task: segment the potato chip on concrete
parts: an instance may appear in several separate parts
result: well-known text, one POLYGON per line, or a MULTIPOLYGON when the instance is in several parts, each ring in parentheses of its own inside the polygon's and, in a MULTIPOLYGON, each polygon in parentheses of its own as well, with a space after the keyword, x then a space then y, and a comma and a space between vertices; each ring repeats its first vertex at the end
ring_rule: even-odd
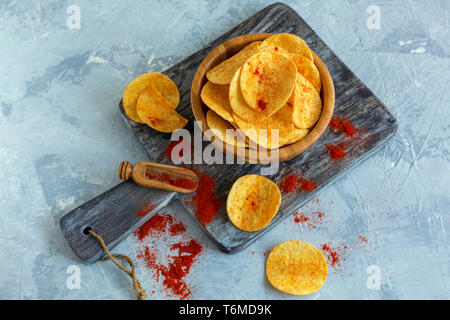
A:
POLYGON ((145 88, 139 97, 136 108, 137 113, 142 120, 153 129, 162 132, 169 133, 182 128, 187 124, 188 120, 184 118, 175 111, 170 104, 154 86, 151 82, 145 88))
POLYGON ((218 85, 208 81, 203 87, 201 91, 201 98, 204 103, 211 109, 216 113, 229 122, 233 122, 232 111, 230 104, 229 95, 229 85, 218 85))
POLYGON ((235 128, 230 123, 225 120, 212 110, 208 110, 206 116, 207 124, 209 128, 213 131, 215 136, 222 140, 224 142, 228 144, 233 145, 240 147, 246 147, 247 145, 244 139, 240 136, 235 128))
POLYGON ((261 229, 268 225, 278 211, 281 201, 281 194, 277 185, 270 180, 262 176, 256 175, 245 175, 236 180, 228 194, 226 206, 229 219, 239 229, 250 232, 256 231, 261 229))
POLYGON ((257 111, 265 111, 270 115, 282 108, 291 95, 294 88, 297 74, 297 69, 293 61, 285 55, 268 51, 264 51, 256 54, 247 60, 242 69, 240 81, 240 85, 242 94, 249 107, 257 111))
POLYGON ((216 84, 226 85, 230 83, 232 78, 235 73, 245 62, 249 58, 261 50, 259 46, 260 41, 249 44, 240 51, 234 55, 208 71, 206 75, 208 80, 216 84))
POLYGON ((315 247, 303 241, 295 240, 290 240, 278 244, 269 254, 266 263, 266 274, 269 282, 277 289, 283 292, 294 295, 305 295, 313 293, 320 289, 326 280, 327 274, 327 263, 322 253, 315 247))
POLYGON ((300 74, 298 74, 294 93, 288 104, 292 104, 292 120, 296 127, 300 128, 305 129, 313 127, 320 117, 322 110, 322 104, 321 99, 319 94, 312 84, 304 77, 300 74))
POLYGON ((320 74, 317 68, 313 62, 304 56, 300 54, 294 53, 296 54, 290 54, 290 58, 293 60, 297 67, 298 72, 310 82, 320 94, 321 88, 321 81, 320 74))
POLYGON ((294 53, 298 53, 304 56, 313 62, 313 56, 311 51, 305 41, 299 37, 295 35, 287 33, 280 33, 271 36, 267 38, 262 42, 261 47, 262 50, 268 50, 272 51, 275 47, 280 47, 286 51, 290 54, 294 53))

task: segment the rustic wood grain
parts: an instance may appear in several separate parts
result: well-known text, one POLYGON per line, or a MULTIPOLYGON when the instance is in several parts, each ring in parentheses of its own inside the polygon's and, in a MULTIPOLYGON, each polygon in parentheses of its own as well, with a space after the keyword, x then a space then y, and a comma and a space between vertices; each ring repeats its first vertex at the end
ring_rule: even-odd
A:
MULTIPOLYGON (((215 191, 216 197, 222 200, 222 206, 214 220, 206 227, 199 223, 209 237, 223 252, 230 253, 236 252, 244 248, 259 237, 273 228, 301 206, 317 195, 320 190, 371 155, 392 137, 397 129, 396 120, 373 93, 351 72, 333 52, 291 8, 281 3, 276 3, 266 8, 243 22, 205 47, 164 72, 168 76, 175 82, 179 89, 181 98, 177 111, 190 120, 186 127, 191 133, 194 129, 194 120, 190 104, 190 90, 192 80, 199 64, 213 48, 234 37, 249 33, 272 33, 287 32, 296 34, 303 38, 326 65, 333 79, 336 96, 334 115, 349 118, 355 126, 365 129, 363 139, 348 146, 349 156, 339 161, 332 161, 327 154, 325 144, 336 144, 342 141, 343 136, 327 130, 313 146, 295 158, 281 163, 278 172, 269 178, 279 185, 285 176, 303 170, 305 178, 319 182, 319 187, 312 192, 283 195, 280 211, 266 228, 260 231, 250 233, 239 230, 229 222, 225 209, 225 203, 228 192, 233 182, 242 175, 259 172, 261 165, 251 164, 217 165, 192 165, 197 171, 210 174, 217 183, 215 191)), ((65 236, 75 253, 82 259, 88 262, 93 262, 103 254, 96 241, 83 234, 82 230, 88 225, 97 228, 96 232, 103 236, 108 246, 112 248, 121 240, 146 221, 155 212, 171 200, 175 193, 141 188, 128 180, 73 211, 61 219, 61 227, 65 236), (143 218, 137 219, 136 210, 149 200, 157 204, 157 208, 143 218)), ((164 153, 170 143, 170 135, 157 132, 146 126, 133 122, 127 118, 120 102, 120 109, 127 123, 145 149, 151 162, 170 163, 164 153)), ((195 217, 195 213, 189 202, 193 195, 177 195, 191 215, 195 217)), ((203 147, 210 143, 204 142, 203 147)))
POLYGON ((142 225, 155 213, 167 205, 175 194, 175 192, 144 188, 131 181, 125 181, 70 212, 60 219, 60 225, 64 235, 75 254, 82 260, 88 263, 92 263, 104 255, 104 251, 95 238, 84 232, 85 228, 90 228, 102 236, 109 249, 113 248, 131 233, 142 225), (144 217, 138 216, 141 211, 149 211, 144 217))

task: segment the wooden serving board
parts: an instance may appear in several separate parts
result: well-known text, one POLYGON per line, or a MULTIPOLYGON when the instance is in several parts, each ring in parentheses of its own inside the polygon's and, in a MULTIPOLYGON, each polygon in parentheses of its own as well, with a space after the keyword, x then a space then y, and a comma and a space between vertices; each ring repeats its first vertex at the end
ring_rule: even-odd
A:
MULTIPOLYGON (((225 41, 237 36, 250 33, 275 33, 286 32, 296 34, 305 40, 313 51, 324 61, 334 81, 336 97, 334 117, 347 117, 357 128, 364 128, 362 139, 354 141, 345 148, 349 156, 337 161, 331 160, 325 146, 339 144, 344 140, 344 135, 328 130, 322 136, 310 149, 293 159, 281 163, 278 172, 269 178, 279 185, 286 175, 303 172, 303 177, 319 183, 318 189, 310 192, 283 194, 279 211, 270 224, 262 230, 250 233, 242 231, 233 226, 228 219, 225 207, 228 192, 237 177, 252 173, 259 174, 261 166, 253 164, 233 164, 191 165, 191 167, 211 176, 216 183, 215 196, 222 201, 222 206, 213 221, 206 226, 197 223, 223 252, 230 253, 239 251, 270 230, 304 204, 313 198, 322 188, 371 155, 391 138, 397 130, 396 120, 381 102, 348 68, 316 34, 295 11, 285 4, 277 3, 262 10, 212 42, 204 48, 163 72, 175 82, 180 92, 181 99, 177 111, 190 120, 186 128, 193 133, 195 123, 190 104, 190 93, 191 83, 197 68, 206 55, 215 47, 225 41)), ((187 204, 193 196, 142 188, 130 182, 124 182, 115 187, 64 216, 60 222, 63 233, 77 256, 88 263, 96 260, 104 254, 95 239, 83 233, 84 228, 91 227, 103 237, 108 247, 112 248, 124 238, 147 221, 154 214, 174 198, 179 198, 185 206, 188 213, 198 220, 192 207, 187 204), (154 204, 156 208, 143 217, 139 217, 136 213, 149 203, 154 204)), ((120 109, 127 123, 145 149, 151 162, 171 163, 164 153, 170 143, 170 134, 159 133, 145 125, 138 124, 128 119, 120 102, 120 109)), ((202 142, 204 147, 211 142, 202 142)))

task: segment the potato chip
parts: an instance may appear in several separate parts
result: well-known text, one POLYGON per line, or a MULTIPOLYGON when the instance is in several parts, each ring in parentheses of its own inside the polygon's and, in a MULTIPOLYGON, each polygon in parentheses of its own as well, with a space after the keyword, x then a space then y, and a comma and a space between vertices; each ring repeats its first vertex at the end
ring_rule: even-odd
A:
POLYGON ((266 274, 269 282, 277 289, 283 292, 294 295, 305 295, 313 293, 320 289, 326 280, 327 272, 327 263, 322 253, 315 247, 303 241, 295 240, 290 240, 281 243, 274 247, 268 256, 266 263, 266 274))
POLYGON ((296 127, 305 129, 313 126, 317 122, 320 117, 322 110, 322 104, 321 99, 319 94, 312 84, 304 77, 302 75, 298 74, 294 93, 288 104, 292 103, 293 108, 292 111, 292 120, 296 127))
POLYGON ((297 128, 294 124, 294 128, 291 134, 286 137, 286 140, 285 145, 291 144, 297 142, 302 139, 308 134, 310 130, 308 129, 303 129, 297 128))
POLYGON ((247 145, 245 141, 238 133, 233 126, 222 118, 216 113, 212 110, 208 110, 206 116, 207 124, 210 129, 215 133, 213 134, 224 142, 228 144, 233 145, 240 147, 246 147, 247 145), (230 131, 227 132, 227 130, 232 130, 232 132, 230 131))
POLYGON ((287 33, 279 33, 281 34, 276 34, 269 37, 264 40, 261 45, 261 50, 273 50, 278 47, 280 47, 287 51, 290 54, 294 53, 298 53, 304 56, 313 62, 313 56, 311 51, 305 41, 299 37, 295 35, 287 33))
POLYGON ((184 118, 175 111, 170 104, 159 91, 155 88, 153 84, 149 83, 145 88, 139 97, 136 108, 137 113, 142 120, 153 129, 162 132, 169 133, 182 128, 187 124, 188 120, 184 118))
POLYGON ((317 68, 313 62, 307 58, 300 54, 290 54, 290 58, 293 60, 297 67, 298 72, 310 82, 320 94, 321 88, 321 81, 320 74, 317 68))
POLYGON ((180 101, 180 97, 178 89, 175 83, 167 76, 163 74, 159 73, 149 73, 149 80, 153 85, 162 95, 169 103, 173 109, 176 109, 180 101))
POLYGON ((251 232, 259 230, 267 226, 276 214, 279 208, 281 201, 281 194, 277 185, 270 180, 262 176, 256 175, 245 175, 235 181, 228 195, 226 205, 228 216, 231 222, 238 228, 245 231, 251 232))
POLYGON ((229 97, 229 85, 218 85, 208 81, 203 87, 201 93, 201 99, 208 107, 214 111, 223 118, 229 122, 233 122, 232 111, 230 104, 229 97))
POLYGON ((240 51, 234 55, 208 71, 206 75, 208 80, 216 84, 226 85, 230 83, 232 78, 238 68, 242 66, 245 62, 249 58, 255 54, 260 51, 260 41, 249 44, 240 51))
POLYGON ((136 111, 136 104, 140 94, 151 81, 157 90, 162 94, 174 109, 177 107, 180 99, 178 89, 171 79, 164 75, 159 73, 148 73, 137 77, 131 81, 125 90, 123 96, 123 103, 124 109, 129 118, 134 121, 140 123, 145 123, 139 116, 136 111))
POLYGON ((236 71, 230 84, 229 95, 229 99, 232 111, 236 115, 242 119, 248 121, 256 120, 257 119, 261 120, 266 118, 270 116, 267 109, 260 112, 256 111, 249 107, 242 94, 240 87, 240 78, 242 67, 236 71))
POLYGON ((273 114, 285 104, 291 95, 295 86, 295 82, 297 73, 297 69, 293 61, 285 55, 273 52, 264 51, 256 54, 247 60, 242 69, 240 81, 241 92, 245 100, 250 107, 257 111, 266 111, 269 115, 273 114))
POLYGON ((267 119, 246 121, 235 115, 233 116, 236 124, 250 140, 267 149, 274 149, 297 141, 304 137, 308 132, 308 130, 296 128, 292 121, 292 107, 285 105, 273 115, 267 119), (275 138, 278 132, 278 142, 275 138))

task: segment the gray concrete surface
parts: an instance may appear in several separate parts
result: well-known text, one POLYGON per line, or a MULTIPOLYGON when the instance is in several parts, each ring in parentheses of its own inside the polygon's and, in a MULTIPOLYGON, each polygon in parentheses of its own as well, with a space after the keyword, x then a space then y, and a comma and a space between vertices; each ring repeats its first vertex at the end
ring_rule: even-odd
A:
MULTIPOLYGON (((176 202, 166 209, 186 224, 189 236, 201 242, 205 250, 187 278, 195 299, 417 299, 450 299, 450 218, 449 149, 450 13, 448 1, 363 1, 347 0, 343 1, 287 1, 337 54, 387 106, 398 119, 399 132, 392 142, 345 177, 323 191, 318 199, 303 211, 323 211, 324 223, 312 228, 289 219, 244 251, 231 256, 219 252, 176 202), (289 296, 271 288, 264 276, 265 251, 279 242, 290 239, 301 239, 318 246, 324 243, 349 246, 341 266, 337 268, 329 267, 329 275, 322 289, 313 295, 302 297, 289 296), (374 23, 377 7, 381 24, 374 23), (360 234, 368 239, 367 243, 359 240, 360 234)), ((145 160, 144 152, 121 118, 117 104, 127 83, 138 75, 150 71, 160 71, 194 52, 227 30, 272 2, 265 1, 0 1, 0 299, 135 299, 129 278, 108 261, 86 266, 76 259, 62 236, 58 223, 60 216, 118 183, 116 166, 124 159, 134 162, 145 160), (67 286, 69 266, 80 267, 81 286, 78 290, 67 286), (78 7, 80 14, 80 29, 73 28, 72 18, 78 7)), ((137 271, 151 299, 174 298, 160 291, 162 284, 140 263, 137 271)), ((139 244, 131 236, 114 250, 135 257, 139 244)), ((167 251, 167 241, 160 239, 154 244, 167 251)))

